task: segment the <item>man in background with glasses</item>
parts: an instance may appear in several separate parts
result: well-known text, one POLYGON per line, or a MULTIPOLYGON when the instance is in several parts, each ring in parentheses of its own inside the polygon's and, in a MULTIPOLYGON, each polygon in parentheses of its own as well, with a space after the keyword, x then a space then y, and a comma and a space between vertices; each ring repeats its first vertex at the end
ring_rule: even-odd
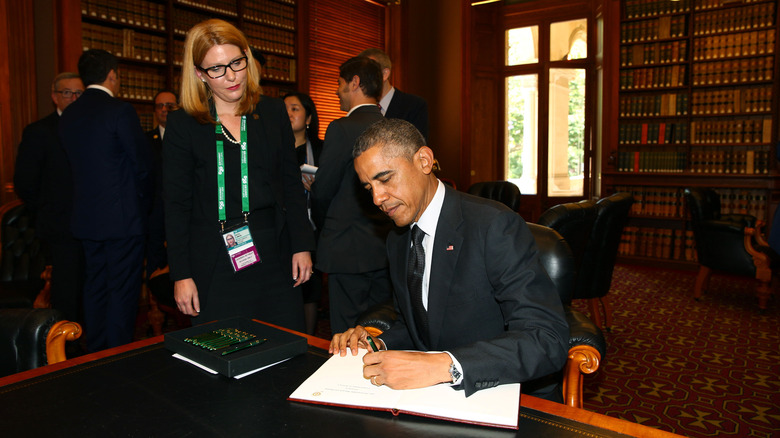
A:
POLYGON ((162 149, 168 113, 178 109, 177 96, 171 90, 160 90, 154 98, 154 114, 157 126, 146 133, 152 148, 155 191, 152 207, 149 219, 149 231, 147 239, 146 258, 146 277, 147 281, 154 272, 167 266, 167 252, 165 248, 165 237, 162 192, 162 149))
POLYGON ((70 166, 58 136, 58 128, 61 113, 85 91, 82 81, 77 73, 63 72, 56 76, 52 83, 51 97, 56 109, 51 114, 29 125, 24 129, 16 160, 14 183, 16 193, 36 215, 36 235, 46 243, 50 251, 49 262, 52 267, 50 297, 52 307, 62 311, 67 320, 82 322, 81 301, 84 265, 81 244, 73 238, 70 228, 70 221, 72 206, 72 178, 70 166))

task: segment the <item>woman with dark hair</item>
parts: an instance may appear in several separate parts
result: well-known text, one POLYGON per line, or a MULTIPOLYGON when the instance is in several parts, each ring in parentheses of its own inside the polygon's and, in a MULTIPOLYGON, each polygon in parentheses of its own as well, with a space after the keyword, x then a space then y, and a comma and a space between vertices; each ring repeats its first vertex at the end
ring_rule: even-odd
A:
MULTIPOLYGON (((315 104, 308 94, 297 92, 291 92, 285 96, 284 100, 290 120, 295 138, 296 155, 300 166, 307 164, 313 166, 318 165, 323 143, 319 136, 319 121, 315 104)), ((322 277, 320 271, 315 271, 312 275, 311 280, 302 286, 307 334, 313 334, 316 328, 318 305, 321 297, 322 283, 322 277)), ((302 181, 308 193, 314 180, 314 174, 302 172, 302 181)), ((316 230, 312 221, 311 226, 316 230)), ((311 213, 309 206, 309 218, 311 213)))
POLYGON ((194 324, 235 316, 251 317, 301 331, 305 329, 301 293, 293 288, 309 280, 312 272, 311 252, 315 244, 307 216, 305 195, 293 149, 294 138, 283 102, 261 95, 257 68, 245 37, 236 27, 222 20, 212 19, 196 24, 188 33, 184 46, 184 60, 182 68, 181 109, 169 115, 163 149, 163 182, 170 271, 177 305, 182 312, 193 317, 194 324), (235 246, 226 247, 227 234, 234 236, 235 246))

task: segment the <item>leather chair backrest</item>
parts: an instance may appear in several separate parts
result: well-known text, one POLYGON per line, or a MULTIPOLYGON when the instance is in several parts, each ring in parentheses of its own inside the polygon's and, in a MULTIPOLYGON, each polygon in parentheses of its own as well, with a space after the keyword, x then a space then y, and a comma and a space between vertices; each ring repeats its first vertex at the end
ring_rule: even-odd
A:
POLYGON ((486 182, 479 182, 471 185, 468 190, 469 194, 497 201, 502 203, 514 211, 518 211, 521 199, 521 193, 519 189, 515 184, 508 181, 490 181, 486 182))
POLYGON ((539 218, 537 223, 551 228, 557 231, 565 239, 572 251, 577 269, 581 265, 585 250, 587 244, 597 216, 597 210, 596 203, 591 200, 585 200, 575 203, 566 203, 557 205, 544 212, 539 218))
POLYGON ((634 199, 630 193, 621 192, 602 199, 597 202, 597 216, 586 247, 580 268, 573 295, 573 299, 596 298, 605 296, 609 291, 621 235, 634 199))
POLYGON ((2 246, 2 251, 0 255, 0 284, 6 285, 10 284, 15 287, 30 288, 31 292, 37 294, 43 285, 40 275, 44 271, 46 263, 46 254, 41 240, 36 237, 34 226, 34 220, 25 204, 20 204, 9 209, 5 212, 0 220, 0 239, 2 246))
POLYGON ((534 237, 537 246, 539 250, 539 258, 542 265, 545 269, 555 285, 557 291, 565 307, 570 306, 575 278, 575 272, 574 259, 571 250, 565 240, 558 232, 551 228, 541 225, 533 223, 527 223, 528 226, 534 237))
POLYGON ((64 319, 64 315, 59 310, 49 309, 17 308, 19 309, 0 309, 0 377, 36 368, 47 364, 46 347, 46 342, 49 331, 55 323, 64 319))
POLYGON ((698 223, 708 220, 719 219, 721 208, 719 195, 714 190, 705 188, 685 188, 684 192, 684 196, 690 212, 692 221, 698 223))

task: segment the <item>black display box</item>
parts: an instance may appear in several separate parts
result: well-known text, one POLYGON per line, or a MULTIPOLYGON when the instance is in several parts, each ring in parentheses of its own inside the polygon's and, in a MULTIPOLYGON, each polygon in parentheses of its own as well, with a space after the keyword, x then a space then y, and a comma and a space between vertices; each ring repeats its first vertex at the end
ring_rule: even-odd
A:
POLYGON ((245 318, 236 317, 218 321, 172 332, 164 335, 164 344, 166 348, 206 367, 216 371, 228 377, 233 377, 304 353, 308 350, 307 340, 303 337, 245 318), (262 344, 251 347, 223 356, 223 349, 212 351, 207 350, 184 341, 184 339, 222 328, 235 328, 255 335, 261 339, 268 339, 262 344))

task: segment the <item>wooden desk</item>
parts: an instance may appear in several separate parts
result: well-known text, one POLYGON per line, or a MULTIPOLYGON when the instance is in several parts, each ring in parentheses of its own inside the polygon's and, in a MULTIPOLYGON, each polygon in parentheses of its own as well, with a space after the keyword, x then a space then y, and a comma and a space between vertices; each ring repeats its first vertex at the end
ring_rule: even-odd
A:
POLYGON ((12 436, 209 436, 309 436, 328 437, 375 436, 488 437, 537 436, 565 437, 600 436, 673 437, 677 435, 525 395, 521 397, 520 432, 466 425, 406 415, 395 417, 387 413, 287 402, 286 397, 327 359, 328 341, 307 336, 310 346, 308 353, 239 380, 208 374, 175 358, 162 346, 163 336, 135 343, 10 376, 0 379, 0 430, 12 436))

